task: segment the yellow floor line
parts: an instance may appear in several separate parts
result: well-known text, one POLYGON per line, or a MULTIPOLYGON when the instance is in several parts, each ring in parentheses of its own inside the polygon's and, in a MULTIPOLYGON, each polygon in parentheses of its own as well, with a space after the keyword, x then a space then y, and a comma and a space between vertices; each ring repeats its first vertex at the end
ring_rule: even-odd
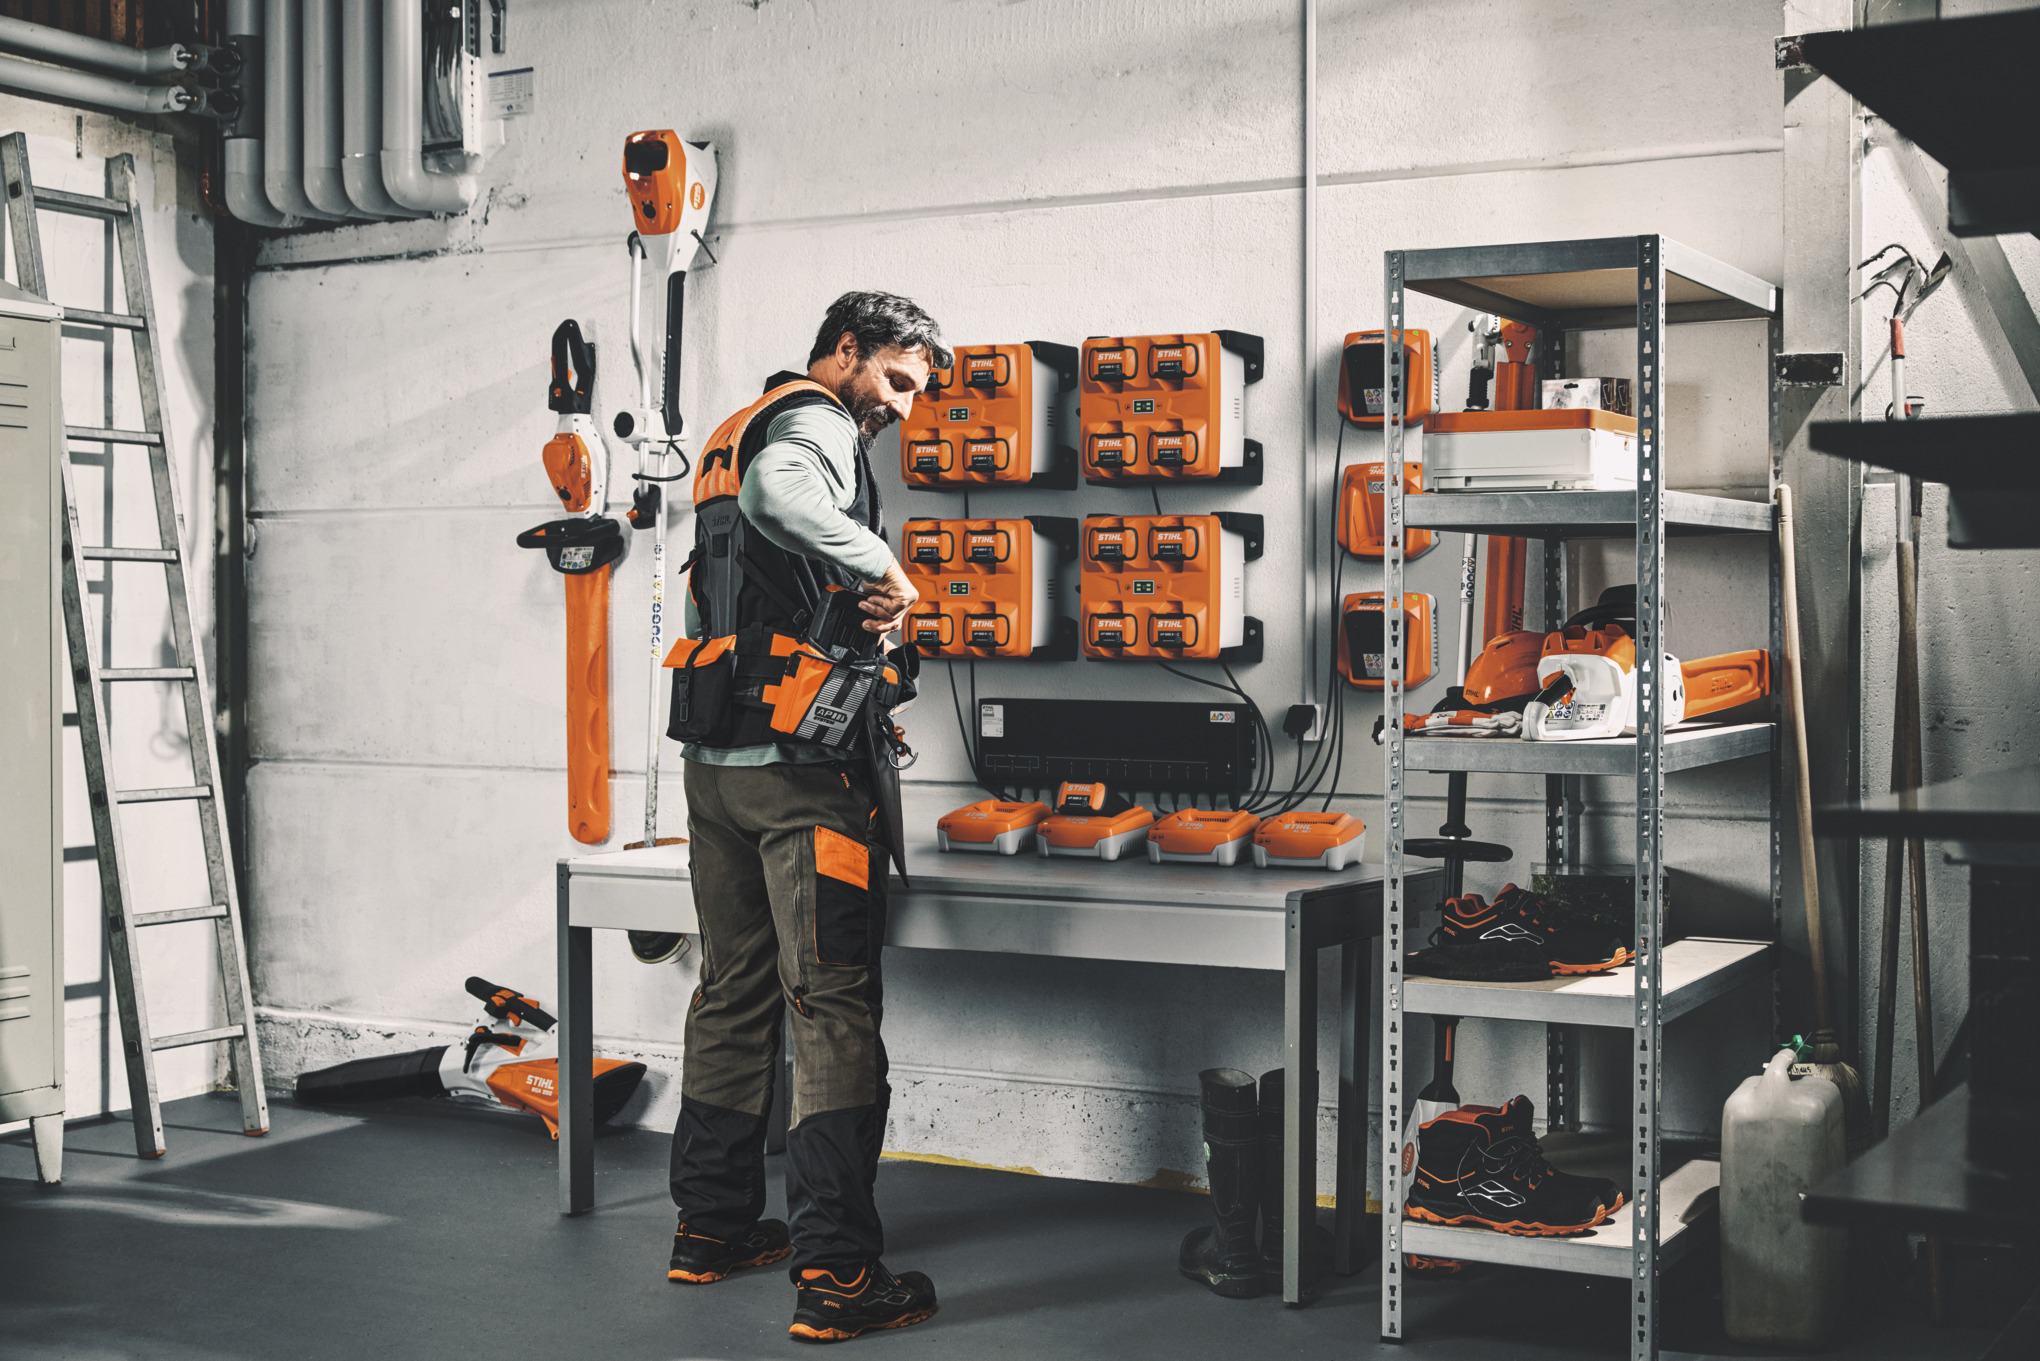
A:
MULTIPOLYGON (((990 1164, 938 1154, 884 1149, 881 1155, 883 1159, 1014 1173, 1038 1177, 1044 1175, 1031 1166, 1010 1166, 990 1164)), ((1192 1175, 1171 1169, 1160 1169, 1154 1176, 1142 1181, 1131 1183, 1119 1183, 1154 1189, 1176 1190, 1209 1195, 1208 1188, 1196 1183, 1192 1175)), ((1320 1194, 1315 1199, 1319 1209, 1336 1209, 1337 1197, 1331 1194, 1320 1194)), ((1380 1202, 1370 1194, 1366 1201, 1366 1213, 1378 1215, 1381 1211, 1380 1202)))

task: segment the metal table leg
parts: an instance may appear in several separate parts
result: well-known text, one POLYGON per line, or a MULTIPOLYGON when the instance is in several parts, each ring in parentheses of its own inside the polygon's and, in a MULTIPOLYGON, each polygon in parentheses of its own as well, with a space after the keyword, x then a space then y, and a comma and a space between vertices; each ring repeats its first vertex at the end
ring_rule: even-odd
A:
POLYGON ((1363 1160, 1368 1114, 1368 1066, 1372 1033, 1372 937, 1347 940, 1341 947, 1340 1081, 1338 1111, 1334 1268, 1342 1276, 1360 1271, 1359 1230, 1365 1219, 1365 1165, 1363 1160))
POLYGON ((559 1137, 557 1155, 561 1214, 574 1215, 593 1209, 592 1001, 592 929, 570 925, 570 874, 564 862, 557 867, 557 939, 559 1056, 559 1137))
POLYGON ((1285 968, 1284 1200, 1283 1235, 1283 1301, 1292 1306, 1303 1303, 1303 1254, 1308 1230, 1314 1223, 1316 1177, 1317 989, 1315 944, 1307 939, 1302 896, 1293 894, 1288 905, 1285 968))

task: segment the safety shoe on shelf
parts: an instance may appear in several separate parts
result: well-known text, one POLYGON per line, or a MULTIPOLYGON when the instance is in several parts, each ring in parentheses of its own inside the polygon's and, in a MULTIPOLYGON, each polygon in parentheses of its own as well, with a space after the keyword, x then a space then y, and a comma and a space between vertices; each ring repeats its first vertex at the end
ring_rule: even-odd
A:
POLYGON ((1624 930, 1615 922, 1598 914, 1508 884, 1497 894, 1493 905, 1496 911, 1507 914, 1533 932, 1544 935, 1547 959, 1553 975, 1574 975, 1604 972, 1628 963, 1634 957, 1624 930))
POLYGON ((1532 1131, 1533 1104, 1519 1095, 1502 1108, 1465 1106, 1437 1117, 1420 1127, 1416 1174, 1405 1200, 1405 1217, 1432 1224, 1478 1226, 1517 1236, 1577 1236, 1603 1223, 1625 1200, 1613 1181, 1562 1173, 1548 1164, 1532 1131))
POLYGON ((679 933, 640 931, 633 930, 627 932, 631 952, 638 961, 648 964, 659 964, 674 958, 682 951, 686 938, 679 933))
POLYGON ((1534 981, 1551 977, 1544 933, 1517 920, 1514 913, 1503 912, 1476 893, 1467 893, 1444 903, 1441 925, 1431 934, 1431 948, 1410 955, 1410 972, 1441 978, 1475 981, 1534 981))
POLYGON ((741 1233, 726 1239, 690 1232, 684 1220, 677 1229, 668 1274, 669 1280, 698 1284, 717 1283, 736 1270, 780 1262, 791 1254, 788 1229, 781 1220, 760 1220, 741 1233))
POLYGON ((797 1302, 788 1336, 799 1342, 822 1343, 846 1341, 872 1330, 901 1328, 927 1320, 938 1310, 931 1278, 920 1272, 907 1272, 895 1277, 880 1263, 871 1261, 853 1273, 846 1268, 801 1270, 796 1276, 797 1302))

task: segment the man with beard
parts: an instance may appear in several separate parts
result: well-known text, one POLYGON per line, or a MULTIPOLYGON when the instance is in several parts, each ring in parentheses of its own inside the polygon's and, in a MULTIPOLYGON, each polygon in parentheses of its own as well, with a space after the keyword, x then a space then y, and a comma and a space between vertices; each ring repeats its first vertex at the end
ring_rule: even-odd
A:
MULTIPOLYGON (((776 740, 756 711, 732 703, 712 734, 684 745, 692 887, 701 937, 700 981, 686 1016, 681 1112, 674 1136, 670 1183, 679 1214, 668 1279, 702 1285, 787 1258, 797 1293, 791 1336, 823 1343, 919 1322, 936 1312, 933 1284, 917 1271, 894 1277, 880 1261, 884 1238, 873 1194, 890 1093, 880 1027, 887 848, 871 767, 838 748, 776 740), (795 1062, 785 1180, 791 1225, 766 1219, 764 1144, 780 1028, 789 1006, 795 1062)), ((687 632, 695 640, 734 636, 735 688, 760 685, 779 658, 762 652, 767 635, 798 636, 831 587, 865 591, 863 628, 879 636, 895 630, 918 596, 886 542, 867 454, 873 436, 907 415, 933 368, 952 363, 935 322, 911 300, 881 292, 850 292, 832 303, 812 347, 807 374, 774 374, 761 398, 705 442, 696 476, 696 548, 688 563, 687 632)), ((677 953, 678 937, 633 933, 632 951, 650 963, 677 953)))

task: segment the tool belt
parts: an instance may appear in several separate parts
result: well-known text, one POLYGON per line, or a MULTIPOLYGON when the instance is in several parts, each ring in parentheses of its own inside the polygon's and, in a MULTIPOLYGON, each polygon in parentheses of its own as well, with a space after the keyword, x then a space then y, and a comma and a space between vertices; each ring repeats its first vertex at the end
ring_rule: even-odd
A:
POLYGON ((907 649, 882 657, 831 656, 811 644, 759 625, 707 640, 680 639, 664 662, 674 672, 668 734, 674 740, 722 748, 795 741, 854 752, 868 727, 876 728, 897 751, 898 738, 890 720, 891 712, 914 696, 915 657, 907 649))

